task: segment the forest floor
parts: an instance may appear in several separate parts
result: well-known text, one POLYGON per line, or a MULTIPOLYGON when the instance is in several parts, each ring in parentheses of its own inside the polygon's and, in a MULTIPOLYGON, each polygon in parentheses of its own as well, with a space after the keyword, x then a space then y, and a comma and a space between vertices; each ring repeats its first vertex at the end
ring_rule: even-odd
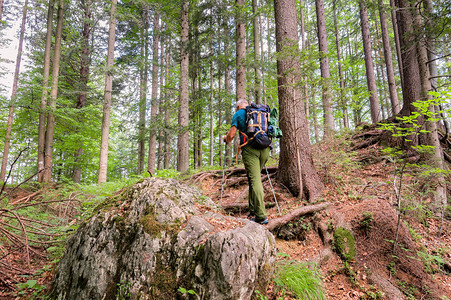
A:
MULTIPOLYGON (((400 169, 403 165, 395 163, 383 154, 382 149, 376 145, 356 151, 352 151, 351 142, 340 139, 314 145, 314 162, 326 185, 322 198, 316 201, 332 203, 325 211, 293 220, 288 228, 293 234, 287 234, 287 229, 275 234, 278 251, 283 254, 280 259, 290 258, 300 262, 312 262, 320 255, 324 248, 324 243, 314 225, 323 222, 330 229, 340 224, 352 231, 355 237, 356 257, 347 267, 336 253, 332 254, 328 260, 322 260, 319 267, 327 299, 399 299, 397 293, 389 291, 394 287, 400 291, 406 299, 451 299, 451 276, 449 263, 451 259, 451 223, 449 219, 442 220, 434 216, 427 208, 431 201, 431 194, 426 192, 427 180, 418 177, 417 171, 405 169, 402 184, 403 199, 401 201, 402 213, 398 241, 399 246, 393 251, 397 222, 397 200, 393 184, 395 171, 400 169), (387 291, 379 288, 376 281, 387 291)), ((199 185, 205 194, 224 206, 232 206, 239 202, 246 203, 247 181, 225 189, 221 200, 221 173, 216 176, 204 179, 199 185)), ((282 215, 298 207, 313 204, 301 201, 292 196, 286 188, 273 179, 272 182, 282 215)), ((277 291, 277 287, 271 286, 268 292, 268 299, 295 299, 286 291, 277 291)), ((269 181, 265 179, 264 183, 266 203, 274 201, 269 181)), ((267 208, 269 220, 279 217, 277 207, 267 208)), ((233 214, 244 218, 248 215, 246 210, 233 214)), ((396 180, 399 185, 399 173, 396 180)))
MULTIPOLYGON (((315 201, 332 203, 326 210, 310 215, 302 216, 275 233, 279 259, 290 259, 302 262, 317 262, 327 299, 425 299, 451 299, 451 220, 436 218, 427 208, 431 201, 430 193, 427 193, 427 179, 421 178, 416 170, 405 168, 402 181, 401 220, 396 238, 398 200, 394 192, 395 171, 400 169, 400 165, 387 158, 378 146, 371 146, 354 152, 350 141, 342 138, 314 145, 315 166, 326 184, 323 196, 315 201), (318 224, 323 224, 331 233, 335 227, 342 226, 351 230, 355 237, 356 257, 346 265, 335 252, 326 259, 317 259, 325 249, 324 241, 318 233, 318 224), (394 252, 393 247, 395 239, 398 243, 394 252), (398 291, 404 295, 400 298, 396 297, 398 291)), ((0 250, 0 299, 33 299, 50 285, 55 264, 44 248, 34 248, 33 252, 27 252, 25 248, 8 249, 8 243, 4 243, 0 250)), ((206 173, 194 183, 200 187, 205 195, 210 197, 218 204, 234 206, 238 203, 243 204, 234 212, 227 212, 238 217, 246 218, 247 181, 238 175, 228 177, 228 185, 221 194, 222 171, 206 173)), ((312 204, 293 197, 288 190, 272 177, 272 182, 281 213, 284 214, 298 207, 312 204)), ((267 292, 268 299, 296 299, 289 292, 271 284, 267 292)), ((10 201, 26 201, 31 192, 25 189, 17 189, 10 201)), ((75 203, 66 202, 57 209, 53 208, 53 213, 66 214, 68 210, 74 210, 75 203)), ((274 200, 269 181, 264 180, 265 200, 268 204, 274 200)), ((279 214, 276 205, 266 210, 270 219, 278 218, 279 214)), ((399 183, 399 173, 395 182, 399 183)))

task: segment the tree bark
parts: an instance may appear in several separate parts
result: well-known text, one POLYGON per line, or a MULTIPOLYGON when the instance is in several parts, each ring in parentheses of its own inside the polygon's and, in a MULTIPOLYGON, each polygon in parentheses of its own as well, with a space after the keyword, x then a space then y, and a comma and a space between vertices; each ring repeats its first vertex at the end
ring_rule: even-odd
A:
MULTIPOLYGON (((164 135, 164 168, 169 170, 170 166, 170 138, 169 134, 170 120, 170 110, 169 112, 170 104, 170 94, 167 89, 165 89, 164 98, 164 122, 165 126, 164 135)), ((171 48, 169 47, 165 54, 165 82, 168 83, 170 79, 169 69, 170 57, 171 48)))
POLYGON ((253 18, 253 27, 254 49, 254 62, 255 68, 254 66, 255 78, 255 101, 258 105, 262 103, 262 89, 261 85, 262 77, 260 66, 260 48, 259 41, 260 43, 259 22, 258 1, 256 0, 252 0, 252 5, 254 17, 253 18))
POLYGON ((236 12, 237 10, 236 19, 236 82, 236 100, 245 99, 247 98, 246 93, 246 88, 247 84, 246 77, 246 67, 245 63, 246 55, 246 36, 244 14, 244 0, 236 0, 236 12))
POLYGON ((99 163, 98 184, 106 182, 107 176, 108 149, 108 145, 110 121, 112 91, 113 72, 114 56, 115 33, 116 25, 116 16, 117 0, 112 0, 110 15, 108 47, 105 86, 103 111, 101 141, 100 158, 99 163))
POLYGON ((402 89, 403 97, 403 105, 400 114, 404 116, 409 116, 411 113, 416 111, 416 108, 411 104, 421 98, 421 82, 419 74, 419 69, 417 57, 418 57, 416 48, 414 28, 412 12, 413 6, 412 8, 408 0, 395 0, 395 4, 398 8, 396 11, 396 17, 398 28, 401 52, 401 56, 403 69, 401 73, 403 77, 403 85, 402 89))
POLYGON ((391 16, 394 35, 395 44, 397 56, 398 66, 401 82, 401 88, 404 89, 404 84, 403 65, 401 49, 400 38, 398 21, 397 12, 396 14, 395 0, 390 0, 391 16))
POLYGON ((383 44, 385 63, 388 81, 392 114, 394 115, 399 114, 400 108, 395 80, 391 49, 390 45, 387 25, 385 12, 383 2, 383 0, 379 0, 379 12, 381 27, 381 31, 383 44))
MULTIPOLYGON (((427 133, 429 145, 433 147, 433 148, 429 154, 430 165, 436 170, 446 170, 444 163, 443 152, 438 135, 437 126, 437 122, 433 120, 435 117, 435 108, 433 104, 429 104, 429 111, 433 113, 433 118, 425 120, 425 127, 428 133, 427 133)), ((426 38, 423 36, 416 42, 419 73, 421 80, 421 95, 423 100, 427 101, 431 99, 429 93, 432 89, 429 70, 427 63, 428 59, 426 44, 426 38)), ((443 173, 439 172, 435 174, 432 181, 435 186, 434 201, 435 210, 443 217, 447 201, 446 179, 443 173)), ((420 11, 416 11, 414 25, 415 23, 416 32, 422 32, 423 29, 420 11)))
POLYGON ((144 171, 145 163, 145 150, 146 128, 146 120, 147 98, 148 65, 148 46, 149 42, 148 37, 149 15, 149 8, 146 4, 143 8, 143 12, 142 19, 143 27, 141 30, 141 42, 140 69, 139 111, 138 132, 138 166, 137 173, 140 174, 144 171))
POLYGON ((338 20, 336 10, 337 12, 336 5, 336 0, 334 0, 333 3, 334 24, 335 38, 336 45, 337 51, 337 59, 339 76, 340 84, 340 104, 343 114, 343 124, 344 128, 349 128, 349 120, 346 100, 345 89, 345 83, 342 69, 341 58, 340 42, 338 28, 338 20))
POLYGON ((161 126, 161 121, 164 114, 164 96, 165 76, 165 72, 163 72, 164 63, 165 57, 165 51, 168 51, 165 47, 165 41, 162 37, 161 44, 161 52, 160 59, 161 63, 160 70, 160 84, 159 88, 160 92, 160 99, 158 108, 159 112, 159 116, 158 118, 159 122, 158 133, 158 148, 157 165, 157 169, 159 170, 163 169, 163 159, 164 155, 163 142, 164 135, 163 131, 164 127, 161 126))
POLYGON ((152 175, 155 171, 156 155, 156 137, 157 129, 156 131, 157 123, 156 119, 158 107, 158 59, 159 37, 159 12, 155 11, 154 19, 153 48, 152 84, 151 101, 151 114, 149 130, 150 134, 149 143, 148 168, 148 170, 152 175))
POLYGON ((332 98, 330 88, 330 71, 328 53, 327 38, 325 17, 324 6, 323 0, 315 0, 316 8, 318 35, 320 58, 320 66, 322 81, 322 94, 324 117, 324 136, 327 138, 332 136, 334 131, 334 120, 332 106, 332 98))
POLYGON ((177 149, 178 149, 177 166, 177 170, 181 172, 186 172, 189 167, 189 134, 188 130, 189 120, 189 104, 188 75, 189 58, 188 47, 188 31, 189 27, 188 12, 189 5, 188 0, 184 0, 182 5, 181 20, 181 45, 180 56, 181 60, 180 65, 180 105, 178 119, 178 123, 180 132, 178 136, 177 149))
POLYGON ((373 60, 372 53, 372 49, 371 40, 368 21, 368 17, 366 5, 366 0, 359 0, 361 27, 365 60, 365 65, 368 90, 370 94, 369 98, 371 114, 371 119, 374 124, 381 120, 379 102, 378 98, 376 81, 375 77, 373 60))
POLYGON ((15 105, 17 92, 21 61, 26 20, 28 8, 28 0, 26 0, 23 7, 22 18, 19 41, 14 77, 13 82, 12 92, 8 115, 7 126, 3 153, 2 164, 0 174, 0 182, 4 182, 5 180, 9 152, 11 137, 12 127, 14 116, 15 105))
MULTIPOLYGON (((430 34, 425 35, 427 45, 428 65, 431 79, 430 79, 432 91, 437 91, 437 79, 438 73, 437 62, 437 58, 435 52, 435 44, 430 34)), ((430 26, 435 24, 433 17, 433 4, 431 0, 424 0, 423 3, 426 17, 429 18, 430 26)))
POLYGON ((52 77, 49 106, 49 112, 47 116, 47 126, 45 139, 44 154, 45 152, 44 161, 45 168, 44 171, 43 182, 50 182, 52 175, 53 146, 53 142, 55 123, 55 117, 54 113, 56 109, 56 103, 58 91, 58 83, 60 63, 61 51, 62 30, 63 24, 63 16, 64 2, 63 0, 59 0, 58 4, 57 17, 57 24, 55 38, 55 45, 53 62, 52 77))
POLYGON ((54 0, 49 0, 49 4, 47 18, 47 25, 46 40, 44 56, 44 60, 43 79, 41 100, 40 107, 39 115, 38 136, 38 182, 43 182, 45 164, 44 160, 45 154, 44 149, 45 145, 46 123, 46 115, 48 92, 48 85, 50 69, 51 50, 52 36, 53 20, 54 4, 54 0))
MULTIPOLYGON (((91 11, 90 13, 91 0, 85 0, 81 2, 84 13, 83 23, 82 38, 82 50, 80 60, 80 91, 78 96, 76 108, 80 109, 84 107, 87 98, 90 60, 91 49, 90 48, 89 41, 91 29, 91 11)), ((73 173, 73 181, 76 183, 80 183, 81 179, 81 165, 83 149, 81 146, 75 153, 75 165, 73 173)))
POLYGON ((2 21, 3 11, 4 4, 4 0, 0 0, 0 21, 2 21))
POLYGON ((301 92, 295 83, 299 82, 300 75, 289 70, 300 70, 300 62, 297 56, 292 54, 292 49, 298 49, 298 39, 296 7, 294 0, 274 0, 275 11, 276 31, 276 49, 279 54, 277 61, 279 105, 280 113, 280 126, 284 134, 280 141, 279 179, 295 195, 304 196, 307 200, 311 201, 321 194, 324 187, 314 167, 313 162, 307 125, 302 102, 300 104, 301 92), (297 113, 296 108, 302 108, 297 113))
POLYGON ((264 226, 268 229, 268 230, 273 231, 291 221, 304 215, 311 214, 315 212, 323 210, 328 207, 331 203, 326 202, 318 204, 300 207, 288 213, 288 214, 278 218, 270 219, 267 225, 264 226))

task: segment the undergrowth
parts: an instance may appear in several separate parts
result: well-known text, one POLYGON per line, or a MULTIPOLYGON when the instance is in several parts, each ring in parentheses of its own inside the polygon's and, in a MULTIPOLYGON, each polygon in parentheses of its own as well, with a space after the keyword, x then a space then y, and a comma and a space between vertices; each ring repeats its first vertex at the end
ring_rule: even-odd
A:
POLYGON ((308 299, 312 300, 319 299, 326 299, 321 278, 315 265, 311 270, 306 263, 300 263, 293 260, 281 260, 277 262, 274 282, 277 292, 284 294, 288 292, 295 296, 298 299, 308 299))

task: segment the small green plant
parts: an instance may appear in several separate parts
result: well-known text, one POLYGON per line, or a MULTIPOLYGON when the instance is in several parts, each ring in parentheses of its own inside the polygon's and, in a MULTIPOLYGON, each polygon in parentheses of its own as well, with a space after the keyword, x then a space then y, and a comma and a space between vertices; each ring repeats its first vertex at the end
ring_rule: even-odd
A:
POLYGON ((259 290, 255 290, 254 293, 255 297, 260 300, 268 300, 268 297, 262 294, 259 290))
POLYGON ((420 251, 419 250, 418 255, 423 263, 426 272, 432 274, 439 272, 443 267, 445 263, 445 260, 441 257, 437 255, 432 255, 426 252, 420 251))
POLYGON ((416 287, 414 285, 406 283, 407 282, 402 281, 398 281, 397 284, 400 289, 409 300, 414 300, 418 298, 414 296, 418 293, 416 292, 418 292, 416 287))
POLYGON ((18 294, 20 295, 24 295, 28 293, 32 293, 33 296, 38 296, 42 291, 46 289, 46 286, 38 284, 37 281, 38 280, 27 280, 27 282, 23 283, 17 284, 17 287, 19 291, 18 294))
POLYGON ((195 291, 190 289, 191 290, 186 290, 185 288, 181 287, 179 287, 177 291, 184 295, 188 294, 192 295, 196 295, 196 292, 195 291))
POLYGON ((288 291, 296 297, 300 299, 326 299, 323 289, 320 276, 315 266, 311 270, 307 265, 291 260, 280 260, 276 266, 275 281, 274 279, 275 285, 277 291, 288 291))
POLYGON ((372 299, 376 300, 378 299, 382 299, 383 297, 382 293, 379 291, 374 292, 372 291, 366 291, 365 293, 367 297, 367 299, 372 299))
POLYGON ((391 261, 393 262, 391 262, 387 265, 387 269, 392 276, 394 276, 396 273, 395 262, 391 261))
POLYGON ((344 268, 346 275, 348 275, 350 280, 353 285, 357 285, 357 279, 356 274, 350 267, 348 262, 346 261, 344 261, 344 268))
POLYGON ((362 214, 362 218, 360 222, 360 228, 362 228, 365 232, 369 232, 372 229, 374 220, 372 212, 363 212, 362 214))
POLYGON ((116 300, 122 300, 129 299, 131 295, 130 293, 130 289, 133 283, 123 280, 122 279, 120 283, 117 283, 117 289, 116 300))

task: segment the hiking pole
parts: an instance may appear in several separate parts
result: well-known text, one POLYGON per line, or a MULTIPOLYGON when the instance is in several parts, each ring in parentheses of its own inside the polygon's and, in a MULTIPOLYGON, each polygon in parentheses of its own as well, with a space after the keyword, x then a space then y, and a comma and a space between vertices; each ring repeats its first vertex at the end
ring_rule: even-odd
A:
POLYGON ((267 168, 265 163, 265 167, 266 173, 268 177, 268 178, 272 191, 275 201, 279 214, 280 216, 281 214, 280 209, 277 201, 274 189, 272 185, 272 184, 267 168))
POLYGON ((220 208, 222 208, 222 202, 224 187, 225 174, 225 170, 226 156, 227 152, 225 150, 224 159, 222 163, 222 178, 221 187, 220 204, 220 208))

